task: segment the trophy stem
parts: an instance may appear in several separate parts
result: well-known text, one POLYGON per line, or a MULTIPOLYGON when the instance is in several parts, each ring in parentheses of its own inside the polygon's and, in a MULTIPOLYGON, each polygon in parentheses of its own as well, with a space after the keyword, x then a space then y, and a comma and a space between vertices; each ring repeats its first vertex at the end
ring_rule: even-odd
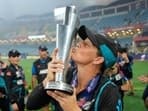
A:
POLYGON ((64 77, 62 73, 61 72, 57 72, 59 73, 56 73, 55 77, 55 81, 64 81, 64 77))

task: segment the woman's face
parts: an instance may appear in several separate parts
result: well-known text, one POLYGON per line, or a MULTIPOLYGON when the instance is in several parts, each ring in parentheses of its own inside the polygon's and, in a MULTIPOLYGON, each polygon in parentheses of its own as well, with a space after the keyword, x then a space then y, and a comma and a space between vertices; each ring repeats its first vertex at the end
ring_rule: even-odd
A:
POLYGON ((20 56, 11 56, 10 58, 9 56, 9 61, 11 64, 18 65, 20 61, 20 56))
POLYGON ((75 46, 77 47, 72 48, 72 51, 71 56, 73 60, 77 63, 82 64, 86 64, 91 63, 94 59, 95 58, 98 56, 98 52, 97 48, 93 45, 89 39, 85 39, 87 40, 83 40, 79 41, 79 43, 75 46))

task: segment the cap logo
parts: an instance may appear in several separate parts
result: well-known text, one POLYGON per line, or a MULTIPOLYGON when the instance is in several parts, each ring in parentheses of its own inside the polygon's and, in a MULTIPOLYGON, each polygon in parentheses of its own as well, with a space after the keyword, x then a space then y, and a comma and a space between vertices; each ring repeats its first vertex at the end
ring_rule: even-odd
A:
POLYGON ((100 49, 101 53, 104 58, 105 62, 105 67, 107 68, 111 66, 116 62, 116 58, 113 53, 109 48, 107 48, 109 47, 104 44, 102 44, 101 46, 100 44, 100 49))

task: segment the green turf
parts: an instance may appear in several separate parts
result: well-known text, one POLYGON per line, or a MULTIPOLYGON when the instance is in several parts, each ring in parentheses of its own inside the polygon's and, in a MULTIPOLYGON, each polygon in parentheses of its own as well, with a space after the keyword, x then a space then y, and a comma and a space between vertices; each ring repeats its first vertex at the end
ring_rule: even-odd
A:
MULTIPOLYGON (((133 67, 134 76, 133 80, 135 92, 135 96, 126 96, 125 94, 124 103, 124 111, 145 111, 144 108, 143 102, 141 98, 145 84, 142 84, 142 83, 138 81, 137 77, 141 75, 141 74, 145 74, 147 73, 148 75, 148 61, 135 61, 133 67)), ((33 61, 34 60, 22 60, 21 63, 24 69, 26 76, 27 81, 30 86, 31 84, 31 68, 33 61)))
POLYGON ((137 78, 139 76, 143 74, 148 74, 148 61, 135 61, 133 67, 133 71, 134 73, 133 78, 134 76, 133 80, 135 92, 135 96, 128 96, 126 95, 124 99, 125 107, 124 111, 146 111, 144 107, 142 99, 141 99, 143 91, 146 85, 147 84, 144 84, 140 82, 139 81, 137 78))
POLYGON ((26 60, 21 60, 21 64, 25 72, 26 80, 29 87, 31 84, 31 75, 32 69, 32 65, 34 61, 35 60, 27 59, 29 60, 24 59, 26 60))

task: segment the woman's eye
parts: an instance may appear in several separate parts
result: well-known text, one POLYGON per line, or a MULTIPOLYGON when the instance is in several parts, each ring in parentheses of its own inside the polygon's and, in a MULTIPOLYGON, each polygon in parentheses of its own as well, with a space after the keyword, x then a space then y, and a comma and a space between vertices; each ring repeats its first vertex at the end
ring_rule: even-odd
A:
POLYGON ((84 43, 85 47, 89 47, 90 46, 86 43, 84 43))

